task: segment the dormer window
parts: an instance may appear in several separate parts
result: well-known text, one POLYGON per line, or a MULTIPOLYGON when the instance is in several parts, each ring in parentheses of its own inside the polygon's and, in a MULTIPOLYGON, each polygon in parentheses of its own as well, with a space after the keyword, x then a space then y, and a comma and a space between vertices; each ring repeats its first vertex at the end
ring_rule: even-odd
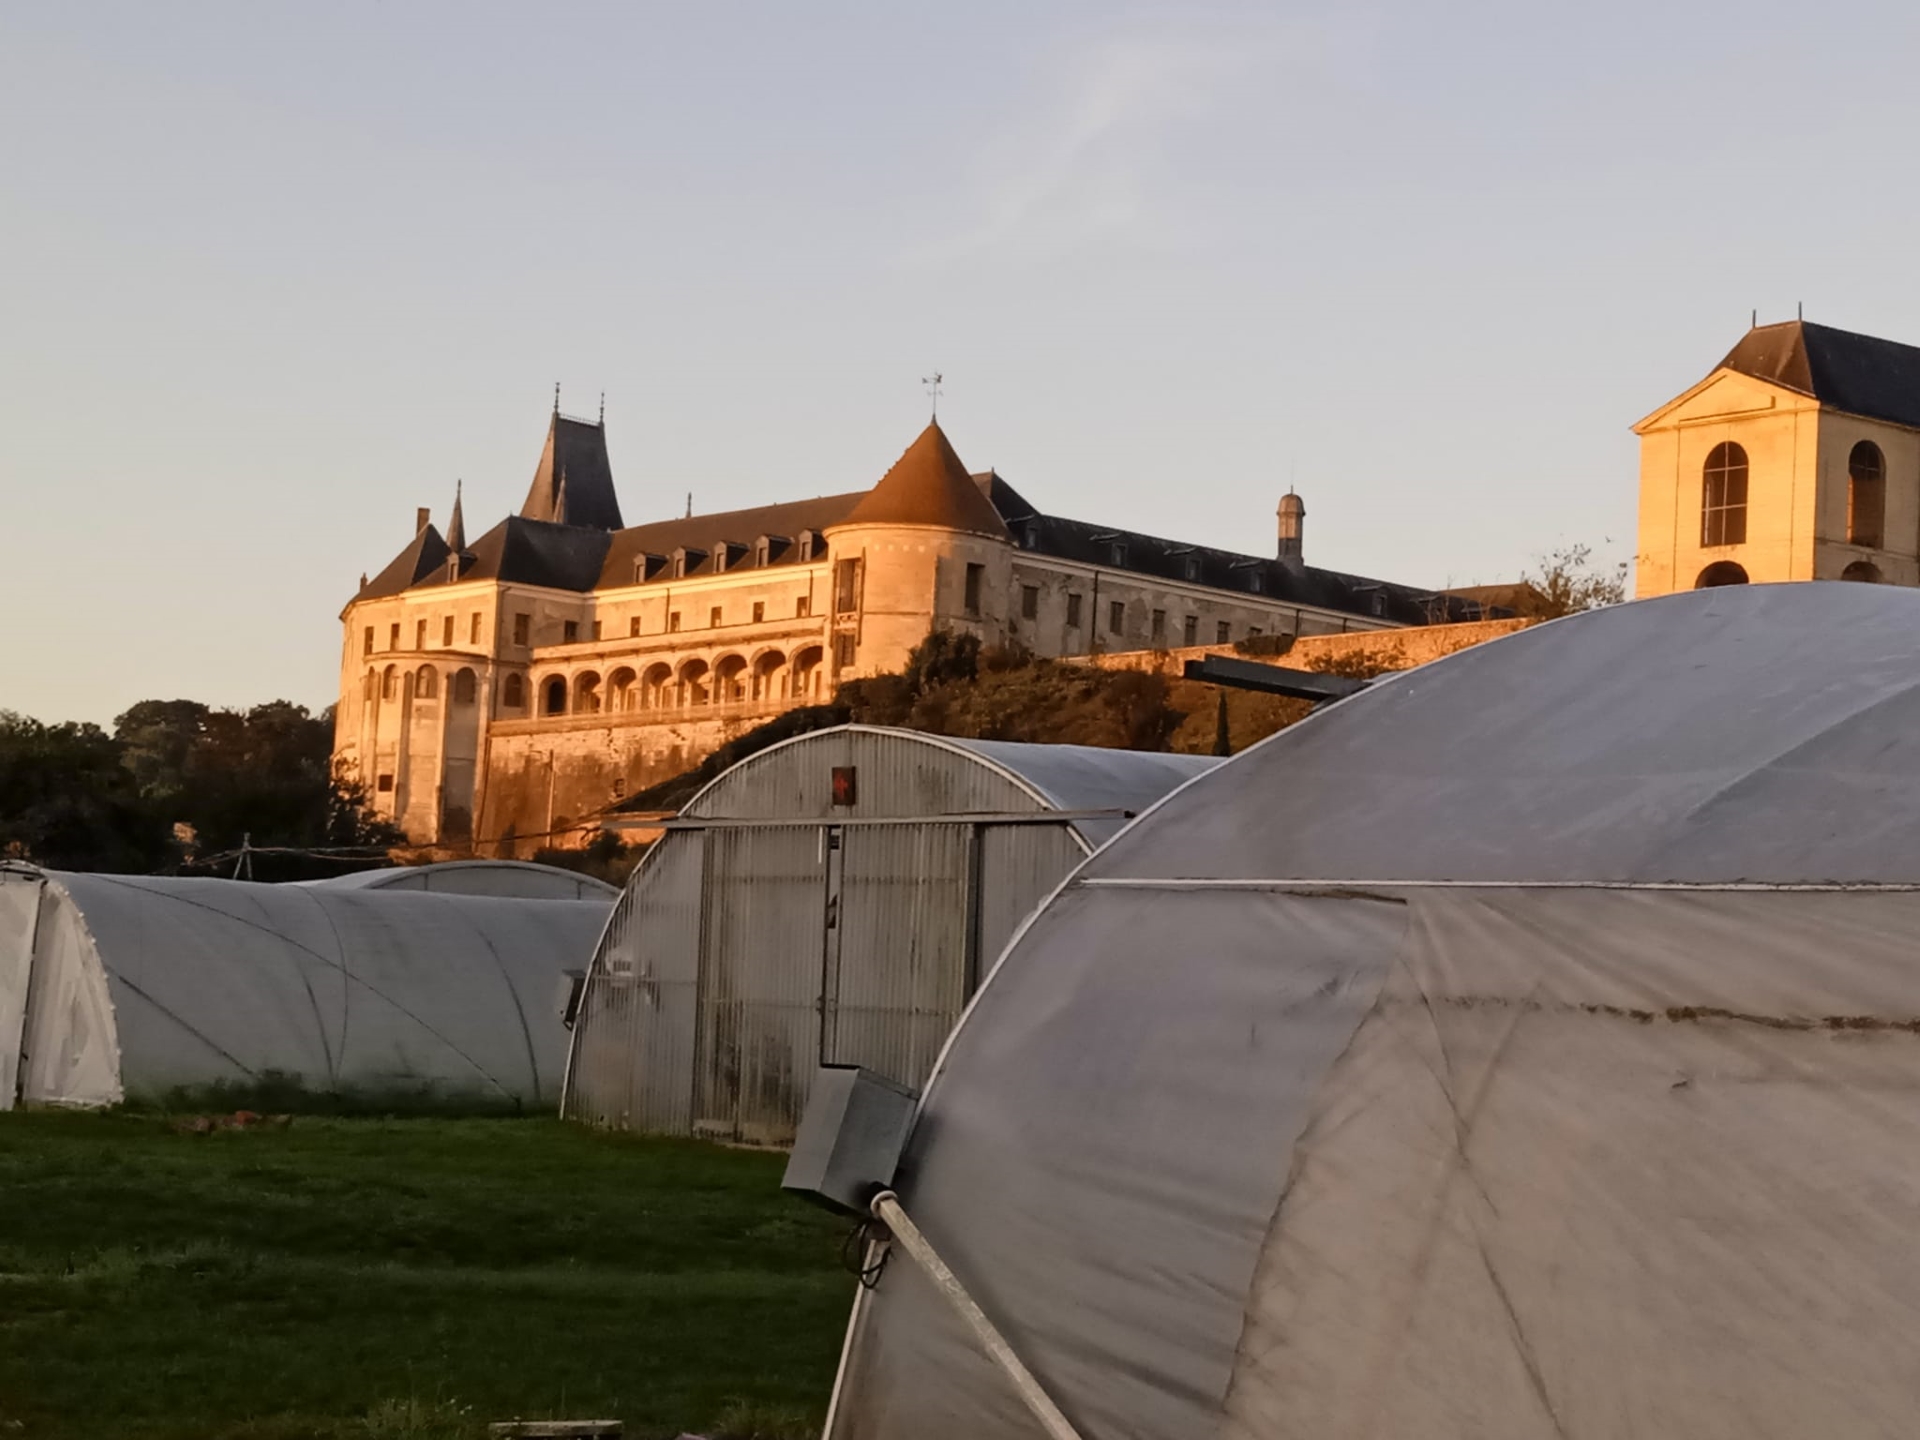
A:
POLYGON ((1127 565, 1129 556, 1129 548, 1125 541, 1116 540, 1111 543, 1109 549, 1109 563, 1116 567, 1123 567, 1127 565))
POLYGON ((723 540, 716 543, 712 552, 714 573, 722 573, 736 566, 746 553, 746 547, 736 542, 723 540))
POLYGON ((652 579, 668 566, 669 560, 667 556, 649 552, 642 552, 633 561, 633 584, 643 584, 652 579))
POLYGON ((1192 549, 1175 552, 1181 559, 1180 573, 1184 579, 1190 582, 1199 582, 1202 575, 1201 557, 1192 549))
POLYGON ((675 578, 684 578, 697 570, 707 557, 707 552, 698 548, 681 547, 672 552, 672 571, 675 578))
POLYGON ((791 542, 786 536, 763 535, 757 538, 754 547, 754 566, 764 568, 772 563, 777 555, 783 553, 791 542))
POLYGON ((1040 521, 1036 518, 1029 518, 1022 527, 1020 538, 1021 548, 1028 550, 1035 550, 1039 547, 1040 533, 1040 521))
POLYGON ((798 538, 799 551, 798 558, 801 563, 808 563, 821 558, 823 551, 820 534, 811 530, 802 530, 798 538))

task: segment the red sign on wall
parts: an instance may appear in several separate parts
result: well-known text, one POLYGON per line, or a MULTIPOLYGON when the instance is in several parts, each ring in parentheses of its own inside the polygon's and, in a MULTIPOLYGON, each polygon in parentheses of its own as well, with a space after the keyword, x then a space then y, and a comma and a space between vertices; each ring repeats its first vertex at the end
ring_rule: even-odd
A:
POLYGON ((836 807, 851 807, 855 805, 857 797, 857 766, 835 766, 831 771, 832 794, 832 804, 836 807))

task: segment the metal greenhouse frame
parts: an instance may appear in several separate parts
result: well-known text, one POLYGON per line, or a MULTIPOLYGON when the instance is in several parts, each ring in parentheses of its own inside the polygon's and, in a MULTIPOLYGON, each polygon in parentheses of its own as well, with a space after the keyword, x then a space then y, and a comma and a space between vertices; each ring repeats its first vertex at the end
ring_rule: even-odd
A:
POLYGON ((1082 860, 1142 808, 1219 761, 1203 757, 956 739, 875 727, 847 726, 804 735, 759 752, 717 777, 688 804, 630 878, 588 972, 571 1051, 563 1114, 616 1127, 776 1145, 790 1143, 818 1065, 860 1065, 912 1086, 922 1081, 979 977, 1023 918, 1082 860))

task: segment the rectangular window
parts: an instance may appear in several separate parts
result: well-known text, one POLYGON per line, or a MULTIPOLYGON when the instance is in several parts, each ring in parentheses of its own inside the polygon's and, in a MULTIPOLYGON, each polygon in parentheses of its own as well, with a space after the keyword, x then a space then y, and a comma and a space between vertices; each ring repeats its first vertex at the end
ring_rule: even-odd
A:
POLYGON ((449 648, 454 644, 454 635, 455 619, 452 615, 448 615, 443 618, 442 639, 442 646, 449 648))
POLYGON ((711 628, 721 628, 723 621, 723 607, 715 606, 710 608, 709 624, 711 628))
POLYGON ((416 651, 424 650, 427 646, 428 620, 422 619, 416 622, 415 643, 414 647, 416 651))
POLYGON ((1225 645, 1230 642, 1230 623, 1226 621, 1219 621, 1216 625, 1216 643, 1225 645))
POLYGON ((394 788, 394 776, 390 773, 384 773, 377 776, 376 788, 379 793, 390 793, 394 788))
POLYGON ((969 615, 978 616, 981 608, 981 591, 985 568, 983 564, 970 563, 966 566, 964 584, 964 611, 969 615))
POLYGON ((592 636, 593 640, 598 641, 602 639, 603 635, 603 621, 597 620, 592 623, 592 636))
POLYGON ((796 601, 795 614, 796 618, 810 618, 810 595, 803 595, 798 597, 796 601))
POLYGON ((1183 645, 1191 647, 1198 643, 1198 634, 1199 618, 1195 616, 1187 616, 1183 623, 1183 645))
POLYGON ((363 633, 363 655, 370 655, 374 648, 374 627, 366 626, 363 633))
POLYGON ((579 636, 579 625, 577 621, 569 620, 563 623, 563 644, 569 644, 576 643, 579 636))
POLYGON ((389 650, 398 650, 400 646, 400 638, 401 626, 397 621, 390 625, 389 650))
POLYGON ((1125 624, 1125 607, 1122 601, 1111 601, 1109 609, 1109 632, 1116 635, 1124 634, 1125 624))
POLYGON ((837 668, 845 669, 854 663, 855 647, 855 635, 850 631, 843 631, 835 634, 833 639, 834 651, 834 661, 837 668))
POLYGON ((765 618, 765 602, 754 602, 752 606, 752 623, 762 623, 765 618))
POLYGON ((642 620, 638 617, 634 617, 630 619, 630 627, 629 631, 630 637, 639 637, 642 633, 642 620))
POLYGON ((470 616, 469 639, 469 644, 473 646, 479 645, 481 637, 482 616, 480 612, 475 612, 470 616))
POLYGON ((1066 624, 1068 628, 1080 628, 1082 621, 1082 596, 1071 592, 1067 597, 1066 624))
POLYGON ((1165 644, 1166 637, 1166 612, 1162 609, 1156 609, 1151 612, 1151 643, 1157 647, 1165 644))
POLYGON ((1021 611, 1023 619, 1032 620, 1037 618, 1039 595, 1039 589, 1035 586, 1022 586, 1021 611))
POLYGON ((513 630, 513 644, 520 646, 527 646, 530 642, 530 615, 525 613, 516 613, 514 617, 513 630))
POLYGON ((857 557, 837 561, 834 568, 835 577, 834 614, 844 614, 857 610, 859 595, 860 563, 857 557))
POLYGON ((669 633, 677 633, 681 628, 681 616, 680 612, 671 612, 669 616, 668 629, 669 633))

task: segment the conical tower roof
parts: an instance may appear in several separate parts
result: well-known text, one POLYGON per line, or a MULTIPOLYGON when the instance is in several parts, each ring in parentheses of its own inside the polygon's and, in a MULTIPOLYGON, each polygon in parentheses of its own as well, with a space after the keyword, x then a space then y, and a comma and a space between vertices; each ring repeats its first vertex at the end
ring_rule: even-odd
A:
POLYGON ((845 525, 905 525, 937 527, 1010 539, 1010 535, 997 510, 975 482, 936 422, 930 424, 844 520, 845 525))

